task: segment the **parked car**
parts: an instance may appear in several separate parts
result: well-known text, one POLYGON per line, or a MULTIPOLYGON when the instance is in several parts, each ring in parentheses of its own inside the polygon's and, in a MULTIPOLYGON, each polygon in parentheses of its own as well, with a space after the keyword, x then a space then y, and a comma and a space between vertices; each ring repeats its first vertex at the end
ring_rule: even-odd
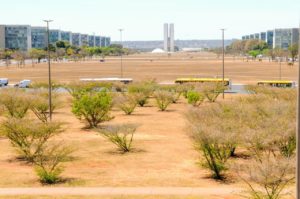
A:
POLYGON ((8 80, 7 78, 0 78, 0 87, 5 86, 7 86, 9 81, 8 80))
POLYGON ((14 87, 23 88, 28 88, 31 82, 31 80, 23 80, 18 83, 14 85, 16 86, 14 87))

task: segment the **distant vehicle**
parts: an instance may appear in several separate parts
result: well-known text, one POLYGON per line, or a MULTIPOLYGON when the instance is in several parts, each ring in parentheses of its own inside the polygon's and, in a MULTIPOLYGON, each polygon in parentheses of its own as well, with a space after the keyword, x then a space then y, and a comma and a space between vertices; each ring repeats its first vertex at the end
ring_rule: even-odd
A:
POLYGON ((105 60, 104 59, 100 59, 100 62, 105 62, 105 60))
POLYGON ((24 80, 20 81, 17 85, 16 83, 15 87, 22 88, 28 88, 31 82, 31 80, 24 80))
MULTIPOLYGON (((184 83, 205 83, 209 82, 214 83, 222 83, 223 81, 223 79, 221 78, 179 78, 175 80, 175 83, 183 84, 184 83)), ((229 86, 227 87, 231 88, 231 80, 227 78, 225 78, 224 81, 224 86, 229 86)))
POLYGON ((80 80, 80 81, 89 82, 120 82, 126 84, 130 83, 134 80, 131 78, 83 78, 81 79, 80 80))
POLYGON ((5 86, 7 86, 9 82, 7 78, 0 78, 0 87, 5 86))
POLYGON ((259 81, 257 84, 257 85, 262 86, 269 86, 273 87, 286 88, 294 88, 296 87, 296 83, 294 81, 282 80, 267 80, 265 81, 259 81))
POLYGON ((41 59, 40 62, 47 62, 47 59, 41 59))

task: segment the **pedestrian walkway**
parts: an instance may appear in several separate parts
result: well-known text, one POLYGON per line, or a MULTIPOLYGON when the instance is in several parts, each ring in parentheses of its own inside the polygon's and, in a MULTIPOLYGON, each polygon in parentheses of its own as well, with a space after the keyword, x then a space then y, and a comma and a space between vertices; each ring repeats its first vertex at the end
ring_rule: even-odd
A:
POLYGON ((185 196, 190 195, 203 196, 207 195, 213 196, 215 195, 222 196, 238 194, 242 190, 238 189, 234 189, 234 191, 231 187, 225 188, 204 188, 182 187, 98 187, 100 188, 94 187, 79 188, 53 187, 38 187, 36 188, 0 188, 0 195, 10 196, 23 195, 74 195, 72 196, 79 195, 107 195, 105 196, 114 195, 181 195, 185 196))

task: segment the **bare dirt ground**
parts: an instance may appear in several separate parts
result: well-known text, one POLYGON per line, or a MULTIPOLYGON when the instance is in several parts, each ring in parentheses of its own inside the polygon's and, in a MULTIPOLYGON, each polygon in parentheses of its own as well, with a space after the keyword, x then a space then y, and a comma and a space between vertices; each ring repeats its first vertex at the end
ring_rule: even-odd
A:
MULTIPOLYGON (((155 78, 161 82, 172 82, 179 77, 194 77, 198 76, 209 77, 220 76, 222 73, 222 63, 220 58, 219 60, 215 54, 204 53, 184 53, 174 54, 169 57, 166 55, 145 54, 125 56, 123 60, 124 77, 132 78, 137 81, 149 78, 155 78)), ((120 57, 108 57, 104 63, 100 63, 99 60, 91 60, 82 62, 56 63, 52 63, 52 75, 54 80, 64 82, 77 81, 81 78, 106 77, 120 77, 120 57)), ((240 58, 226 57, 225 69, 226 77, 231 78, 234 83, 254 83, 260 80, 279 79, 279 63, 266 60, 261 61, 247 61, 240 58)), ((0 68, 0 77, 4 77, 9 78, 12 82, 17 82, 23 79, 30 79, 36 81, 47 81, 48 70, 46 62, 37 65, 33 68, 30 64, 25 66, 25 68, 17 68, 14 66, 0 68)), ((297 68, 297 64, 294 66, 289 66, 285 63, 282 63, 282 79, 296 80, 297 68)))
MULTIPOLYGON (((134 123, 139 124, 135 137, 134 144, 135 152, 121 155, 114 146, 94 131, 85 129, 85 124, 79 121, 71 112, 69 96, 65 93, 65 106, 54 114, 54 120, 65 122, 65 132, 56 139, 72 146, 76 149, 74 155, 77 159, 66 164, 63 176, 67 181, 54 187, 181 187, 216 188, 215 194, 210 197, 206 196, 202 198, 240 198, 239 194, 235 191, 244 187, 243 183, 236 177, 233 170, 227 174, 230 180, 225 182, 218 182, 209 178, 209 172, 198 165, 199 154, 195 151, 186 128, 186 123, 184 115, 188 107, 185 100, 181 99, 179 103, 170 105, 169 111, 161 112, 154 105, 154 100, 146 107, 138 107, 132 116, 127 116, 115 108, 111 114, 116 117, 111 121, 101 125, 106 125, 120 123, 134 123), (232 194, 222 193, 221 189, 232 190, 232 194)), ((215 56, 210 54, 201 55, 193 54, 193 58, 189 55, 175 55, 170 58, 159 56, 140 55, 126 58, 124 64, 125 76, 140 80, 147 78, 155 78, 159 81, 172 81, 178 77, 199 75, 203 76, 220 74, 221 68, 221 61, 215 60, 215 56)), ((0 187, 43 187, 39 182, 32 166, 16 159, 16 152, 7 139, 0 139, 0 187)), ((120 67, 118 58, 109 58, 106 63, 99 63, 95 61, 91 61, 84 63, 67 63, 63 64, 53 63, 53 78, 58 81, 66 82, 73 81, 86 77, 97 77, 118 76, 120 67)), ((275 78, 278 73, 278 63, 260 62, 247 62, 239 61, 228 58, 226 62, 228 77, 239 83, 253 83, 257 80, 275 78)), ((47 77, 47 67, 44 63, 34 67, 28 66, 22 69, 14 67, 0 68, 0 76, 9 78, 13 81, 18 81, 22 79, 30 79, 38 81, 45 81, 47 77)), ((163 198, 193 199, 196 197, 152 196, 131 196, 109 196, 100 198, 122 198, 126 199, 145 198, 163 198)), ((297 67, 289 67, 283 64, 283 77, 295 80, 297 67)), ((7 196, 4 198, 19 198, 26 199, 32 197, 22 196, 7 196)), ((58 197, 43 196, 39 198, 71 198, 71 196, 58 197)), ((228 101, 237 95, 227 95, 228 101)), ((85 198, 98 198, 93 196, 85 198)))

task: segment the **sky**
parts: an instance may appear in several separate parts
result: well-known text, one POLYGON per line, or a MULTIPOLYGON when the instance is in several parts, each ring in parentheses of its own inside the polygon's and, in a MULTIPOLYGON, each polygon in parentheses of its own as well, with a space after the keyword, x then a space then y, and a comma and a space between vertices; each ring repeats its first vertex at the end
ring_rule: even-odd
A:
POLYGON ((221 39, 221 28, 226 28, 225 39, 240 38, 242 35, 264 31, 269 29, 299 27, 300 15, 300 0, 189 0, 46 0, 0 0, 0 24, 28 24, 34 26, 45 26, 44 19, 52 19, 51 28, 83 33, 110 36, 114 42, 120 39, 120 34, 118 29, 123 28, 123 40, 137 41, 138 40, 163 40, 163 23, 175 23, 175 39, 221 39))

